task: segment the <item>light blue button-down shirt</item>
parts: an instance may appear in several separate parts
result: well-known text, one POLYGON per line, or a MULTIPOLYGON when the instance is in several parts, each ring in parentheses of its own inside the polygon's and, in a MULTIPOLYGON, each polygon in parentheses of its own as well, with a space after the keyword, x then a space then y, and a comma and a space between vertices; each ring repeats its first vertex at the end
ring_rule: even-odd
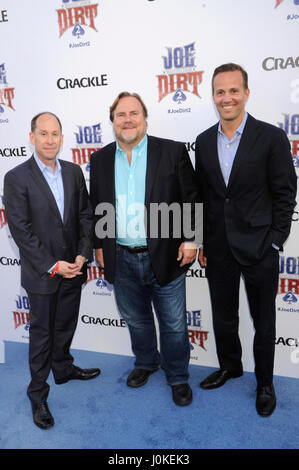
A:
POLYGON ((34 151, 34 157, 36 162, 47 182, 52 192, 59 210, 62 221, 64 214, 64 190, 60 163, 58 159, 56 159, 56 166, 54 174, 52 168, 44 164, 37 156, 34 151))
POLYGON ((132 151, 132 156, 131 165, 129 165, 126 152, 122 150, 116 141, 115 168, 115 184, 116 206, 116 240, 118 244, 130 246, 147 246, 144 219, 145 188, 146 184, 147 149, 148 141, 146 134, 144 137, 132 151))
POLYGON ((246 111, 241 123, 231 140, 222 132, 221 127, 221 122, 219 122, 218 131, 218 152, 219 160, 223 176, 226 186, 228 185, 229 178, 234 160, 239 144, 246 122, 248 114, 246 111))

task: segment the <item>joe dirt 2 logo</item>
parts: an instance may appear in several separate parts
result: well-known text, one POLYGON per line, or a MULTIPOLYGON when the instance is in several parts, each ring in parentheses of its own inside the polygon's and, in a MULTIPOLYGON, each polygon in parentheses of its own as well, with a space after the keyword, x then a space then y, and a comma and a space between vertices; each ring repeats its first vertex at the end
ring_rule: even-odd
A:
POLYGON ((98 15, 98 11, 99 3, 91 3, 90 0, 63 0, 61 8, 56 10, 58 19, 59 35, 60 39, 70 28, 72 34, 67 37, 75 41, 69 44, 70 48, 90 46, 89 33, 90 29, 97 33, 96 23, 96 19, 98 15))
MULTIPOLYGON (((192 94, 200 98, 199 87, 202 82, 203 75, 203 71, 196 70, 195 57, 195 42, 183 46, 171 47, 166 47, 166 55, 162 56, 163 66, 163 73, 157 76, 158 82, 158 101, 160 102, 167 96, 171 94, 173 104, 180 106, 188 101, 188 94, 192 94)), ((169 109, 167 113, 173 113, 190 112, 191 108, 176 107, 175 109, 169 109)))

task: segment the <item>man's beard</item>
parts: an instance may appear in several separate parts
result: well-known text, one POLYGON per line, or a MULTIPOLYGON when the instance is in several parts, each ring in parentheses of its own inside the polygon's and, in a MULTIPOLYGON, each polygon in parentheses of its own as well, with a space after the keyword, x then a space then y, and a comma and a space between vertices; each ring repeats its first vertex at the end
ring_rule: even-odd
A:
POLYGON ((129 144, 133 142, 137 139, 137 134, 138 136, 137 130, 132 136, 128 137, 125 136, 124 133, 120 132, 117 136, 120 141, 126 144, 129 144))
POLYGON ((126 143, 128 144, 135 141, 137 136, 137 133, 135 133, 135 135, 128 138, 124 137, 126 136, 121 135, 121 140, 124 142, 122 143, 126 143))

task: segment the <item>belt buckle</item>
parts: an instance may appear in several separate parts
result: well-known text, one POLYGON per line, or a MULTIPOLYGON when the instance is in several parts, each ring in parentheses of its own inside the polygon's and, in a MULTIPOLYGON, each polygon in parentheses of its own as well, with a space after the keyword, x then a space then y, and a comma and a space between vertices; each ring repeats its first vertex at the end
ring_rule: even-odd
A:
POLYGON ((145 246, 135 246, 133 247, 128 247, 129 252, 134 253, 132 254, 137 253, 141 253, 145 251, 147 251, 147 247, 145 246))
POLYGON ((127 251, 131 254, 141 253, 147 251, 149 251, 148 250, 147 246, 133 246, 119 245, 119 246, 127 251))

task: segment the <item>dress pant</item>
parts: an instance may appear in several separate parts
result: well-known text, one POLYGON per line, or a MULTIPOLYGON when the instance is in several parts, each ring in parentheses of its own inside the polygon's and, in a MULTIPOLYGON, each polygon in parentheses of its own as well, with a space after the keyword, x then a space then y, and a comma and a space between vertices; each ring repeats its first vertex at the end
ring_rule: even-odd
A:
POLYGON ((29 362, 31 374, 31 381, 28 388, 27 393, 31 401, 36 404, 47 399, 50 388, 46 381, 51 369, 55 379, 61 379, 66 377, 71 374, 73 366, 73 358, 70 353, 70 348, 77 324, 80 304, 82 285, 82 280, 78 277, 71 279, 62 279, 58 290, 52 294, 37 294, 28 292, 28 296, 30 304, 29 354, 29 362))
POLYGON ((272 383, 273 375, 275 344, 275 331, 276 315, 275 300, 278 288, 279 268, 279 252, 272 247, 268 248, 263 257, 257 264, 246 266, 240 265, 233 256, 229 248, 225 245, 223 260, 217 261, 210 255, 207 261, 207 275, 210 291, 213 316, 213 324, 218 358, 220 367, 232 371, 242 371, 242 364, 241 360, 242 350, 238 332, 239 324, 239 294, 240 276, 243 276, 248 299, 249 307, 255 330, 253 349, 255 362, 255 372, 258 385, 264 386, 272 383))
POLYGON ((187 383, 189 376, 188 370, 190 355, 190 348, 188 336, 186 313, 185 273, 164 286, 160 286, 153 272, 148 251, 141 253, 130 253, 117 244, 116 271, 114 285, 115 297, 120 314, 125 320, 129 329, 133 351, 136 357, 135 367, 147 370, 155 370, 161 365, 166 375, 167 383, 171 385, 187 383), (156 330, 152 307, 152 303, 156 312, 160 333, 160 351, 158 351, 156 330))

